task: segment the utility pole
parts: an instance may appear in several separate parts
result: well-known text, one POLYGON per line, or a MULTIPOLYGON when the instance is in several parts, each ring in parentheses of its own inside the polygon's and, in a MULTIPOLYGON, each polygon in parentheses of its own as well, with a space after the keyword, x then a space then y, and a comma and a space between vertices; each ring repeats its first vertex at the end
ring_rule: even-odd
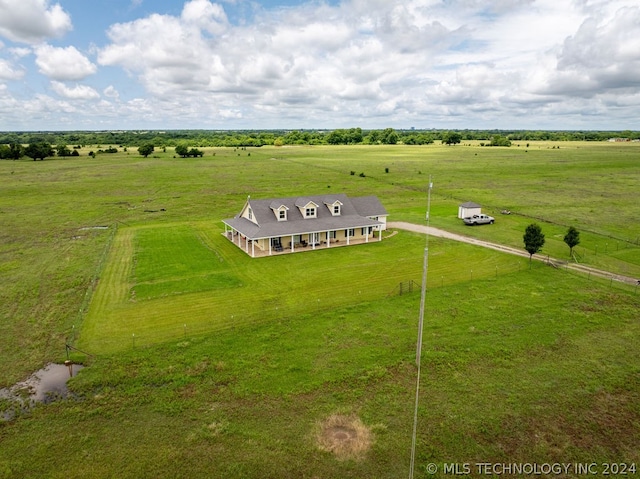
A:
POLYGON ((419 397, 420 386, 421 358, 423 331, 424 316, 425 308, 427 284, 428 260, 429 236, 430 212, 431 191, 433 186, 430 175, 429 181, 426 218, 427 228, 424 253, 423 258, 423 269, 421 291, 421 296, 419 316, 418 335, 416 350, 416 357, 417 373, 415 399, 414 417, 411 452, 409 479, 413 479, 414 475, 417 432, 419 397))

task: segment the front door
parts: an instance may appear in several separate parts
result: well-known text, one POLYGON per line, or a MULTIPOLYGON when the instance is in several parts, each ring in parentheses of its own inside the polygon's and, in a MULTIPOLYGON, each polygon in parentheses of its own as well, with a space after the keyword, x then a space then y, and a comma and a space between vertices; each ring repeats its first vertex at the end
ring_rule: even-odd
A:
POLYGON ((309 237, 311 245, 319 244, 319 233, 310 233, 309 237))

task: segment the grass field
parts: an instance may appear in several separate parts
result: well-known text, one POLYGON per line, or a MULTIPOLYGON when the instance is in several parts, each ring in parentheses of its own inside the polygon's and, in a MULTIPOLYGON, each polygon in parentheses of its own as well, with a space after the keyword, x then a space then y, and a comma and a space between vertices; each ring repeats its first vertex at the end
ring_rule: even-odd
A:
MULTIPOLYGON (((252 260, 223 237, 221 219, 236 215, 246 199, 337 192, 378 195, 393 219, 424 224, 427 179, 434 178, 431 225, 521 248, 525 225, 537 221, 548 239, 542 252, 569 260, 562 238, 570 224, 581 232, 578 261, 617 273, 640 277, 640 229, 635 198, 640 180, 640 144, 533 143, 505 148, 484 148, 477 145, 409 147, 306 147, 206 150, 204 159, 178 159, 169 151, 144 159, 130 151, 88 158, 1 162, 0 301, 0 385, 9 385, 51 360, 63 360, 65 340, 95 356, 75 355, 89 366, 71 384, 81 398, 41 407, 11 423, 0 423, 0 477, 395 477, 407 475, 415 375, 414 358, 419 293, 397 296, 398 282, 420 281, 424 237, 404 231, 373 244, 252 260), (357 459, 341 459, 319 448, 316 437, 320 422, 335 413, 359 417, 374 437, 369 450, 357 459), (459 202, 477 201, 498 220, 492 227, 465 228, 456 217, 459 202)), ((636 289, 570 273, 484 249, 431 238, 417 477, 427 477, 427 463, 464 462, 640 462, 640 364, 637 345, 640 294, 636 289)))
MULTIPOLYGON (((94 360, 72 384, 83 400, 62 402, 41 408, 1 429, 0 469, 8 477, 405 477, 408 471, 415 368, 413 364, 417 293, 338 309, 330 313, 312 314, 167 342, 164 346, 131 350, 94 360), (356 414, 373 434, 373 444, 360 460, 340 460, 318 448, 314 433, 318 423, 333 413, 356 414)), ((430 293, 427 311, 418 451, 418 477, 431 477, 424 471, 428 463, 460 462, 638 462, 639 375, 637 297, 537 264, 536 268, 467 284, 448 285, 430 293)))

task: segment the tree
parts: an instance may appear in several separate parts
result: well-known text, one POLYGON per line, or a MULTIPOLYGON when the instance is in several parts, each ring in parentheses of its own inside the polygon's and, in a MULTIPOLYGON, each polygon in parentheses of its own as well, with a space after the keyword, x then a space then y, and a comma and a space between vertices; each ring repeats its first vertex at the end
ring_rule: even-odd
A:
POLYGON ((11 159, 16 160, 20 159, 23 155, 24 148, 19 144, 11 143, 7 145, 3 144, 0 144, 0 159, 11 159))
POLYGON ((461 142, 462 136, 460 133, 454 132, 446 132, 443 137, 443 143, 450 145, 457 144, 461 142))
POLYGON ((398 140, 398 135, 393 128, 386 128, 381 134, 380 141, 384 144, 396 144, 398 140))
POLYGON ((489 146, 504 146, 508 147, 511 146, 511 142, 508 138, 501 135, 493 135, 490 143, 489 146))
POLYGON ((338 129, 331 132, 327 135, 326 140, 328 144, 335 145, 347 143, 345 141, 344 134, 344 130, 342 130, 338 129))
POLYGON ((347 139, 349 144, 358 144, 363 142, 363 138, 362 129, 358 127, 359 128, 352 128, 348 130, 347 135, 347 139))
POLYGON ((62 145, 57 145, 55 149, 58 156, 62 157, 71 156, 71 151, 68 147, 67 145, 64 145, 60 144, 62 145))
POLYGON ((530 263, 532 258, 533 254, 538 253, 544 245, 545 241, 545 237, 539 225, 533 223, 526 227, 525 233, 523 237, 525 249, 530 255, 530 263))
POLYGON ((188 149, 186 145, 180 144, 175 147, 175 153, 180 156, 184 158, 185 157, 188 155, 188 149))
POLYGON ((564 237, 564 242, 569 246, 570 250, 570 256, 573 256, 573 248, 580 243, 579 234, 578 230, 574 226, 570 226, 567 233, 564 237))
POLYGON ((371 144, 376 144, 379 142, 380 138, 380 134, 378 130, 373 130, 369 133, 368 138, 368 142, 371 144))
POLYGON ((37 159, 44 160, 44 158, 54 155, 54 150, 52 146, 48 143, 44 142, 35 142, 37 143, 32 143, 27 146, 24 151, 24 154, 29 157, 36 161, 37 159))
POLYGON ((143 156, 146 158, 147 157, 154 151, 154 145, 152 144, 144 144, 138 148, 138 152, 143 156))

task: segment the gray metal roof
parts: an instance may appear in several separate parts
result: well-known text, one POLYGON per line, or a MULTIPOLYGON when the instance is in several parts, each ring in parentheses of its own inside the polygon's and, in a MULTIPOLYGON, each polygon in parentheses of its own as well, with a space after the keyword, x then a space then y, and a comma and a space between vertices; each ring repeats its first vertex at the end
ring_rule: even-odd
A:
POLYGON ((238 215, 234 218, 226 219, 222 221, 250 239, 266 238, 363 227, 376 226, 383 224, 379 221, 368 218, 389 215, 376 196, 357 197, 349 198, 343 194, 335 194, 258 200, 252 199, 247 200, 256 223, 238 215), (318 205, 316 218, 304 218, 299 209, 311 201, 318 205), (273 205, 284 206, 288 208, 286 221, 278 221, 273 209, 273 205), (334 204, 337 200, 342 203, 340 216, 333 216, 328 205, 334 204))
POLYGON ((482 206, 474 202, 466 202, 459 205, 462 207, 469 208, 479 208, 482 206))

